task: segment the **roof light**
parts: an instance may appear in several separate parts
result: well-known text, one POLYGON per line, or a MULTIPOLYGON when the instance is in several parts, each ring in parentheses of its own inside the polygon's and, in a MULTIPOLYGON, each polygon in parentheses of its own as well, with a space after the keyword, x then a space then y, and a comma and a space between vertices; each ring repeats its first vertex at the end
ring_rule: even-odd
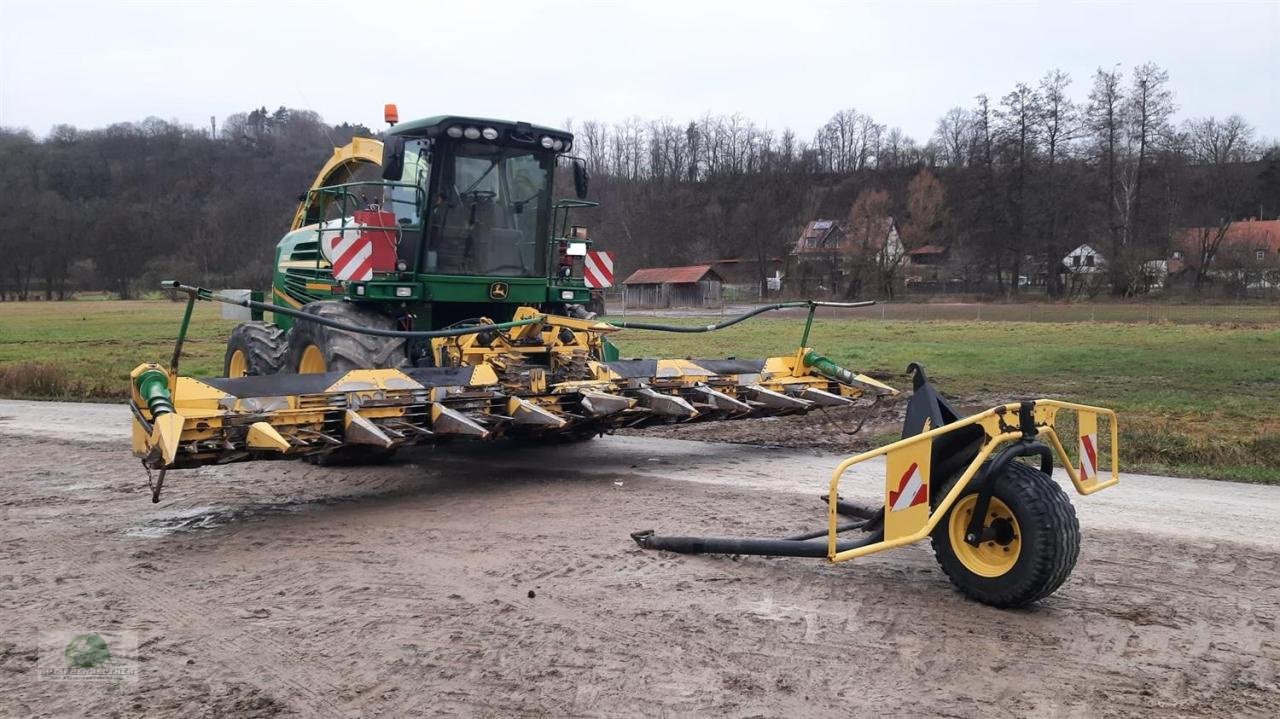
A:
POLYGON ((446 130, 446 134, 451 138, 457 139, 463 137, 463 130, 460 126, 451 126, 446 130))
POLYGON ((391 125, 398 123, 398 109, 396 104, 392 103, 386 103, 384 106, 384 121, 391 125))
POLYGON ((498 139, 498 132, 495 128, 487 127, 482 130, 482 135, 484 139, 491 141, 498 139))
POLYGON ((463 134, 466 139, 473 140, 479 139, 481 134, 479 129, 475 127, 466 127, 463 134))
POLYGON ((563 141, 559 139, 555 139, 553 145, 554 149, 558 152, 562 150, 564 146, 563 141))
POLYGON ((541 146, 546 149, 552 149, 554 144, 553 139, 549 136, 542 136, 540 142, 541 146))
POLYGON ((573 145, 572 141, 570 141, 566 140, 564 144, 564 151, 567 152, 571 150, 573 145))

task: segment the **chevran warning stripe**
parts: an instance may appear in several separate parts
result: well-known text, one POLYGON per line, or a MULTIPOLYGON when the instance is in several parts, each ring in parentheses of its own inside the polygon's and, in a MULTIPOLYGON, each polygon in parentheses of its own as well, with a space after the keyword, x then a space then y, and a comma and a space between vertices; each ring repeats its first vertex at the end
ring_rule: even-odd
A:
POLYGON ((335 278, 339 280, 354 281, 367 281, 373 278, 373 249, 371 240, 362 233, 343 234, 326 238, 330 245, 330 256, 334 258, 332 265, 335 278))
POLYGON ((891 511, 900 511, 927 501, 927 487, 924 483, 917 463, 912 463, 900 481, 898 491, 889 491, 890 507, 891 511))
POLYGON ((1080 461, 1079 478, 1082 483, 1097 478, 1097 434, 1088 434, 1080 437, 1080 461))
POLYGON ((584 281, 588 288, 603 288, 612 286, 614 281, 613 258, 611 253, 602 251, 588 251, 585 257, 584 266, 584 281))

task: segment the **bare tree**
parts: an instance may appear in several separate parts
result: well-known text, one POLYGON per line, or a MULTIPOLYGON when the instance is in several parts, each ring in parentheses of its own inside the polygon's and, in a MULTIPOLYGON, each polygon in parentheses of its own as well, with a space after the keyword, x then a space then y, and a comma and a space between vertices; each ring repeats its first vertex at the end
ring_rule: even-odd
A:
POLYGON ((1039 135, 1042 140, 1045 153, 1045 214, 1047 218, 1045 236, 1045 261, 1047 272, 1047 288, 1049 295, 1057 297, 1063 293, 1058 261, 1065 253, 1058 236, 1059 221, 1062 210, 1062 183, 1059 177, 1058 166, 1065 153, 1069 142, 1076 138, 1079 128, 1078 108, 1066 93, 1071 81, 1070 76, 1058 70, 1052 70, 1040 80, 1039 89, 1041 100, 1040 126, 1039 135))
POLYGON ((1181 244, 1195 256, 1190 258, 1195 273, 1193 285, 1196 292, 1202 291, 1216 262, 1222 259, 1223 244, 1241 207, 1241 198, 1247 196, 1247 187, 1253 179, 1243 163, 1256 159, 1258 154, 1253 128, 1237 114, 1220 121, 1213 117, 1189 120, 1183 125, 1185 143, 1198 172, 1191 188, 1193 200, 1190 212, 1184 213, 1187 223, 1198 228, 1188 231, 1181 244))
POLYGON ((1110 241, 1107 254, 1111 275, 1113 292, 1122 292, 1127 284, 1122 269, 1122 259, 1127 250, 1129 209, 1127 197, 1120 192, 1119 166, 1124 136, 1123 120, 1125 100, 1121 87, 1121 74, 1116 68, 1109 71, 1099 68, 1095 74, 1086 114, 1087 124, 1092 135, 1097 158, 1105 179, 1105 205, 1108 209, 1106 226, 1110 241))
POLYGON ((1029 244, 1027 240, 1027 190, 1030 172, 1029 166, 1034 156, 1041 111, 1041 101, 1037 91, 1022 83, 1018 83, 1013 91, 1002 98, 1001 106, 996 115, 999 121, 999 136, 1012 165, 1012 186, 1009 194, 1011 226, 1007 241, 1011 259, 1011 277, 1010 292, 1018 292, 1023 257, 1029 244))
POLYGON ((941 163, 951 167, 963 167, 967 164, 972 143, 973 124, 970 112, 959 106, 947 111, 939 120, 933 137, 940 149, 939 158, 941 163))

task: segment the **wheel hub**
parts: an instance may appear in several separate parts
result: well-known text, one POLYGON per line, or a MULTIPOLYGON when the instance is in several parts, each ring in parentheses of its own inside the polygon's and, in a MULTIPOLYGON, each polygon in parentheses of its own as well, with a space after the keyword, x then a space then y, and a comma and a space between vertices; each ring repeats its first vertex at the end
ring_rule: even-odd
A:
POLYGON ((998 577, 1008 572, 1016 565, 1021 549, 1021 532, 1017 521, 1009 507, 997 497, 991 497, 981 539, 975 547, 966 542, 966 532, 977 504, 977 494, 970 494, 960 499, 951 512, 948 529, 951 546, 956 556, 965 567, 975 574, 986 577, 998 577))
POLYGON ((247 358, 243 350, 237 349, 233 353, 228 366, 228 377, 235 378, 246 376, 248 373, 248 363, 247 358))

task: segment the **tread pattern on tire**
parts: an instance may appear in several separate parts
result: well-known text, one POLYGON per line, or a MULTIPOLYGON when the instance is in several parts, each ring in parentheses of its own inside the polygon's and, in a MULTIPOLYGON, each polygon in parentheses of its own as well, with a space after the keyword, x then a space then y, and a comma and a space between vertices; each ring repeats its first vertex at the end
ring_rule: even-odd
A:
MULTIPOLYGON (((288 371, 296 372, 304 350, 309 344, 319 347, 324 355, 327 371, 348 371, 353 369, 396 368, 407 364, 404 339, 358 334, 339 330, 304 320, 296 320, 288 335, 288 371)), ((394 319, 382 313, 344 301, 319 301, 304 305, 302 312, 349 324, 380 329, 397 329, 394 319)))
MULTIPOLYGON (((968 597, 982 603, 1003 608, 1020 607, 1037 601, 1056 591, 1065 581, 1075 566, 1079 553, 1080 531, 1074 508, 1063 489, 1049 477, 1032 467, 1016 461, 1011 462, 1003 475, 996 478, 993 494, 1010 506, 1021 529, 1021 550, 1016 566, 1001 577, 982 577, 968 571, 952 551, 948 531, 950 512, 938 523, 931 538, 936 558, 953 585, 968 597)), ((935 497, 944 497, 958 478, 948 481, 935 497)), ((977 488, 969 488, 961 497, 975 493, 977 488)))
POLYGON ((229 335, 224 361, 223 375, 228 377, 233 353, 237 350, 244 352, 247 363, 247 371, 249 375, 265 375, 278 373, 285 366, 287 353, 286 332, 275 324, 259 321, 238 324, 229 335))

